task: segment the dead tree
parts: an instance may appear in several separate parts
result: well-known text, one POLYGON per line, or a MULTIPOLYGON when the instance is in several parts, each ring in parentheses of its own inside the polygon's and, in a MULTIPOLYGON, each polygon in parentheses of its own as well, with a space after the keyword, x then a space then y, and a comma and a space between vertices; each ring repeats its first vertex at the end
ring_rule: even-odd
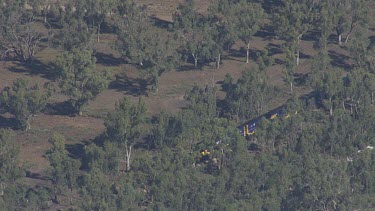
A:
POLYGON ((28 64, 32 64, 33 60, 35 56, 42 48, 41 41, 48 38, 48 36, 39 31, 33 28, 35 24, 33 20, 29 20, 27 24, 22 24, 21 18, 14 24, 9 24, 1 26, 2 40, 0 41, 0 45, 3 51, 1 58, 4 59, 8 57, 14 56, 19 59, 19 60, 28 64))

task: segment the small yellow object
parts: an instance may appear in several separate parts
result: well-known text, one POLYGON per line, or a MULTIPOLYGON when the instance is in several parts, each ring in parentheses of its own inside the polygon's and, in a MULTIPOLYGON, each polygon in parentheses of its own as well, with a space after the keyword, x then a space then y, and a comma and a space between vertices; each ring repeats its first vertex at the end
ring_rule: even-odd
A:
POLYGON ((270 119, 274 119, 278 116, 277 112, 276 114, 273 114, 270 119))
POLYGON ((290 117, 290 116, 289 112, 284 118, 286 119, 290 117))
POLYGON ((209 155, 211 153, 207 150, 205 150, 201 152, 201 155, 204 156, 209 155))

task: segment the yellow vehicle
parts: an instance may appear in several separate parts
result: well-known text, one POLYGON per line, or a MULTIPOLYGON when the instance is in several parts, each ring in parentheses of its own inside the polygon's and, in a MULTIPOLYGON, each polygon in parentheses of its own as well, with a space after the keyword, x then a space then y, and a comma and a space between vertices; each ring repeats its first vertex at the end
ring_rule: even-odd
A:
POLYGON ((206 156, 210 155, 210 150, 209 152, 206 148, 206 150, 204 150, 200 153, 202 156, 206 156))
POLYGON ((276 118, 277 118, 278 114, 279 113, 274 113, 276 114, 271 115, 270 119, 272 120, 276 118))

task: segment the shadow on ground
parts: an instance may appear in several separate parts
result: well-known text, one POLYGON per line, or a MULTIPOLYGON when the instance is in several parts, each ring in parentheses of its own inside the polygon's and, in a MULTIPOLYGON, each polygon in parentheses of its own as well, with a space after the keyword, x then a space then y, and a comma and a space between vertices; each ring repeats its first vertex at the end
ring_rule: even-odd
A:
POLYGON ((25 73, 31 76, 33 75, 37 75, 49 80, 51 80, 55 78, 56 74, 55 70, 56 68, 54 64, 52 63, 46 64, 39 60, 35 59, 34 59, 32 64, 27 64, 19 62, 15 63, 18 64, 8 69, 12 72, 19 73, 25 73))
POLYGON ((7 129, 15 129, 16 127, 16 123, 14 118, 9 118, 3 117, 1 114, 0 116, 0 128, 7 129))
POLYGON ((332 50, 329 50, 328 52, 331 59, 331 65, 348 70, 352 68, 352 65, 351 65, 346 62, 350 60, 350 57, 342 54, 340 54, 332 50))
POLYGON ((34 173, 30 171, 26 171, 26 177, 34 179, 46 181, 50 179, 49 177, 42 175, 38 173, 34 173))
POLYGON ((69 158, 70 157, 74 159, 82 159, 84 154, 84 150, 85 146, 90 142, 88 141, 83 141, 82 143, 70 144, 66 144, 65 147, 69 154, 69 158))
POLYGON ((43 111, 43 113, 50 115, 58 115, 71 116, 75 116, 75 110, 70 101, 69 100, 61 102, 53 103, 51 103, 47 104, 47 105, 43 111))
POLYGON ((147 87, 148 83, 147 80, 143 79, 135 78, 135 79, 127 77, 121 77, 117 75, 116 74, 116 79, 110 83, 109 88, 110 89, 114 89, 118 91, 125 92, 125 94, 135 96, 147 95, 147 87))
POLYGON ((95 55, 98 64, 101 64, 105 66, 118 66, 125 63, 125 61, 121 58, 117 58, 113 55, 111 54, 107 54, 99 52, 98 51, 95 55))
POLYGON ((149 18, 152 20, 153 20, 155 26, 162 29, 168 29, 166 30, 172 29, 173 25, 173 22, 167 21, 159 18, 154 15, 149 18))

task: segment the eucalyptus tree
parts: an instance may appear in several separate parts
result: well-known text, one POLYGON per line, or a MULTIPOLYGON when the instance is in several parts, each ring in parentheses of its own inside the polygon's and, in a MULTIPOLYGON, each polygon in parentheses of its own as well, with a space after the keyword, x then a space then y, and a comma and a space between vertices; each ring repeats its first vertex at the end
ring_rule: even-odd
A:
POLYGON ((343 86, 343 82, 342 73, 340 69, 333 69, 331 70, 326 72, 321 75, 321 79, 320 80, 321 82, 316 89, 318 93, 323 100, 323 104, 329 109, 329 112, 332 117, 333 113, 333 109, 340 106, 342 101, 341 96, 344 88, 343 86))
POLYGON ((199 61, 210 60, 210 52, 212 33, 213 27, 212 29, 207 19, 203 15, 198 12, 193 1, 186 1, 178 7, 178 11, 174 15, 174 28, 183 53, 186 58, 192 57, 194 61, 194 67, 197 68, 199 61))
POLYGON ((5 87, 0 94, 0 105, 2 105, 4 110, 14 115, 17 123, 17 126, 22 129, 28 131, 31 127, 30 122, 34 116, 44 109, 51 95, 50 89, 44 89, 40 84, 30 85, 29 80, 23 79, 21 78, 14 81, 12 87, 5 87))
POLYGON ((33 17, 28 11, 25 6, 25 2, 17 0, 18 1, 6 1, 1 3, 0 8, 0 50, 3 52, 1 57, 3 60, 6 56, 15 55, 21 62, 25 62, 27 64, 32 64, 35 56, 43 47, 42 40, 48 38, 49 36, 47 33, 37 29, 37 26, 33 17))
POLYGON ((48 23, 47 16, 51 7, 53 6, 51 4, 52 2, 48 0, 30 0, 30 2, 29 2, 32 8, 34 13, 38 15, 42 15, 44 20, 44 23, 48 23))
POLYGON ((140 98, 137 104, 131 102, 129 98, 124 98, 116 104, 116 108, 114 112, 109 114, 105 122, 106 130, 108 141, 110 141, 117 144, 118 147, 121 151, 121 161, 126 164, 126 171, 129 171, 131 168, 131 163, 133 154, 133 150, 134 145, 140 141, 141 135, 143 135, 145 131, 144 125, 146 118, 146 108, 144 103, 140 98))
POLYGON ((259 29, 261 25, 264 20, 265 16, 263 9, 261 5, 257 3, 250 2, 246 0, 240 0, 239 2, 233 5, 233 8, 235 17, 234 22, 235 20, 235 29, 238 34, 238 36, 241 40, 246 46, 246 63, 249 63, 249 57, 251 41, 254 35, 259 29))
POLYGON ((207 18, 213 30, 212 31, 211 39, 215 44, 214 53, 216 57, 217 69, 221 68, 220 67, 220 63, 222 54, 225 50, 229 51, 232 46, 235 42, 237 38, 237 32, 235 28, 235 19, 234 10, 231 3, 226 0, 215 0, 217 1, 212 1, 208 9, 209 14, 207 18))
POLYGON ((370 14, 371 13, 370 8, 372 7, 371 2, 372 1, 366 0, 350 0, 349 3, 349 9, 346 15, 350 16, 347 19, 348 24, 348 28, 347 33, 345 37, 345 43, 347 43, 349 39, 349 38, 356 29, 361 28, 367 28, 369 23, 372 21, 370 14))
POLYGON ((367 35, 369 30, 365 29, 357 32, 355 34, 349 47, 350 53, 352 56, 354 60, 355 64, 358 68, 362 68, 366 70, 367 72, 374 73, 375 75, 375 46, 370 40, 367 35))
POLYGON ((53 40, 54 45, 61 50, 71 51, 75 48, 79 48, 85 50, 91 48, 91 42, 94 32, 86 20, 87 6, 85 3, 87 1, 67 1, 62 5, 64 9, 63 11, 60 4, 60 12, 56 19, 58 24, 60 25, 61 29, 57 31, 54 35, 53 40))
POLYGON ((267 84, 267 77, 264 71, 258 70, 260 69, 256 67, 251 69, 247 69, 243 71, 241 77, 238 79, 236 84, 232 84, 226 95, 226 101, 229 107, 229 114, 234 116, 238 121, 247 120, 255 117, 260 115, 266 108, 268 103, 271 98, 272 88, 271 86, 267 84))
POLYGON ((283 78, 284 82, 288 84, 290 87, 290 93, 293 94, 293 88, 295 76, 295 73, 297 66, 296 62, 295 64, 297 54, 296 56, 294 49, 297 47, 294 47, 294 45, 290 46, 287 46, 285 52, 286 50, 286 56, 283 74, 283 78))
POLYGON ((278 36, 287 41, 287 45, 293 48, 294 53, 295 51, 296 64, 299 65, 300 51, 300 45, 303 36, 308 30, 312 29, 317 13, 317 5, 314 0, 306 0, 302 1, 294 0, 280 0, 280 6, 276 7, 272 20, 273 20, 273 25, 275 29, 278 36))
POLYGON ((15 134, 10 130, 0 129, 0 169, 0 195, 1 197, 0 202, 1 205, 2 199, 10 198, 8 191, 10 186, 15 183, 16 180, 20 179, 23 175, 23 169, 20 164, 19 155, 19 145, 15 142, 14 138, 15 134))
POLYGON ((109 83, 110 75, 108 71, 98 71, 96 68, 96 58, 92 56, 92 51, 86 50, 73 49, 73 52, 65 52, 57 58, 55 63, 56 67, 56 72, 59 83, 62 93, 70 96, 70 101, 76 112, 81 116, 83 111, 83 107, 88 104, 89 101, 95 99, 97 95, 98 95, 108 87, 109 83))
POLYGON ((65 138, 61 135, 55 134, 49 139, 49 143, 53 145, 47 152, 46 154, 52 168, 52 176, 51 181, 52 181, 54 197, 56 202, 60 203, 58 196, 62 194, 65 190, 70 190, 70 202, 72 205, 72 197, 73 191, 76 186, 78 177, 79 175, 80 161, 69 157, 68 151, 65 148, 65 138))
POLYGON ((96 27, 97 38, 97 42, 101 41, 100 40, 100 35, 101 27, 105 20, 107 16, 110 16, 115 9, 117 5, 117 4, 116 0, 106 0, 102 1, 92 0, 88 0, 90 1, 86 1, 86 5, 87 9, 86 16, 85 14, 88 23, 92 28, 96 27))
POLYGON ((119 5, 119 13, 117 17, 117 31, 118 39, 115 48, 121 53, 123 57, 127 58, 131 63, 136 64, 143 66, 144 61, 146 58, 146 50, 150 42, 152 35, 150 30, 151 24, 148 19, 147 15, 144 10, 137 5, 133 1, 131 4, 119 5))
POLYGON ((125 4, 120 6, 120 13, 118 17, 117 29, 118 39, 116 45, 116 49, 133 64, 138 65, 139 70, 143 71, 143 75, 148 76, 153 90, 157 92, 158 90, 159 79, 162 74, 170 70, 175 66, 176 60, 176 54, 174 53, 175 47, 174 39, 169 36, 156 31, 157 29, 153 28, 147 15, 143 9, 133 3, 129 4, 125 4))

